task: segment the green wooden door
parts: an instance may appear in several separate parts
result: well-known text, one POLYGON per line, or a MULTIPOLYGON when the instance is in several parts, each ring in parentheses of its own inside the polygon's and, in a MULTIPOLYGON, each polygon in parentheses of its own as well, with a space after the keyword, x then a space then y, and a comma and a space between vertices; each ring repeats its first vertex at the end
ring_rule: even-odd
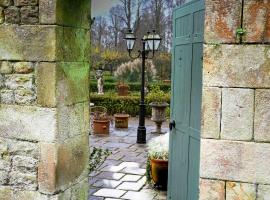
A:
POLYGON ((197 200, 199 195, 199 175, 200 153, 200 129, 202 86, 202 69, 203 47, 204 17, 204 1, 196 1, 175 9, 173 21, 174 21, 173 30, 174 33, 172 55, 173 53, 172 82, 172 90, 171 120, 175 120, 175 126, 172 130, 170 136, 170 147, 168 199, 173 200, 197 200))

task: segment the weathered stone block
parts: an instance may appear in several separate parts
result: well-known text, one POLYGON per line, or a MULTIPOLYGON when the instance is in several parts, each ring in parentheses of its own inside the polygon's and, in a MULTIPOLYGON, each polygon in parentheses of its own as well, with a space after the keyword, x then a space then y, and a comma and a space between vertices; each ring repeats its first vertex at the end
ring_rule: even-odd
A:
POLYGON ((66 62, 76 62, 83 61, 88 62, 90 59, 89 54, 90 56, 90 38, 89 31, 85 29, 67 27, 57 28, 57 32, 58 48, 58 57, 57 55, 58 60, 66 62))
POLYGON ((86 102, 89 101, 89 63, 79 62, 62 62, 58 64, 57 69, 57 86, 56 90, 57 98, 57 103, 59 104, 66 105, 70 105, 82 102, 86 102))
POLYGON ((10 174, 9 184, 13 186, 15 188, 22 190, 28 190, 33 191, 37 190, 37 175, 34 173, 23 173, 19 171, 11 171, 10 174))
POLYGON ((6 185, 8 181, 9 177, 8 176, 8 172, 3 170, 0 170, 0 185, 6 185))
POLYGON ((24 89, 14 90, 15 100, 16 104, 21 105, 29 105, 34 104, 34 103, 36 99, 36 95, 34 91, 32 90, 24 89))
POLYGON ((258 188, 258 196, 257 200, 270 200, 270 185, 259 185, 258 188))
POLYGON ((34 71, 34 67, 33 63, 29 62, 17 62, 15 63, 14 64, 14 69, 15 73, 20 73, 25 74, 30 73, 34 71))
POLYGON ((73 105, 67 106, 59 106, 58 109, 57 120, 58 118, 58 128, 59 134, 58 132, 59 139, 63 141, 64 140, 68 138, 72 138, 76 136, 84 134, 89 133, 89 123, 90 119, 89 114, 89 105, 88 101, 83 103, 78 103, 73 105))
POLYGON ((0 24, 4 23, 5 18, 4 14, 4 10, 1 6, 0 9, 0 24))
POLYGON ((200 200, 225 200, 225 182, 223 181, 211 180, 205 179, 201 179, 200 182, 200 200))
POLYGON ((241 27, 241 20, 242 0, 223 0, 219 1, 215 0, 205 0, 205 7, 206 8, 205 15, 205 39, 206 43, 236 43, 237 41, 236 32, 237 28, 241 27))
POLYGON ((25 140, 36 141, 55 141, 56 133, 56 109, 49 109, 36 107, 24 106, 17 106, 1 105, 0 114, 0 135, 1 137, 21 139, 25 140))
POLYGON ((64 190, 68 188, 73 184, 81 181, 88 177, 88 161, 89 151, 88 136, 85 134, 75 138, 69 139, 64 142, 60 144, 51 144, 47 143, 41 144, 41 157, 38 170, 39 174, 39 188, 42 193, 48 194, 52 194, 59 190, 64 190), (80 163, 80 165, 74 165, 74 163, 80 163))
POLYGON ((256 200, 256 186, 253 184, 241 183, 231 182, 227 182, 226 185, 226 199, 229 200, 240 200, 238 199, 245 200, 256 200))
POLYGON ((254 0, 244 1, 244 8, 243 25, 247 32, 244 38, 245 43, 246 42, 253 42, 257 43, 264 42, 270 42, 270 5, 269 0, 261 0, 263 1, 254 0))
POLYGON ((9 6, 11 7, 6 8, 4 12, 5 16, 5 21, 6 23, 15 24, 19 24, 20 22, 20 15, 19 8, 18 8, 14 6, 9 6))
POLYGON ((5 86, 5 78, 1 73, 0 75, 0 89, 4 88, 5 86))
POLYGON ((88 134, 84 134, 84 135, 79 136, 64 141, 64 143, 58 145, 58 163, 56 171, 57 177, 56 182, 58 190, 59 189, 64 190, 71 186, 72 182, 75 183, 79 182, 83 180, 88 177, 89 155, 89 145, 88 134), (74 165, 74 163, 80 163, 80 165, 74 165))
POLYGON ((41 143, 40 146, 40 158, 38 166, 38 183, 40 192, 47 194, 51 194, 55 193, 56 189, 56 177, 57 157, 57 145, 52 143, 41 143))
POLYGON ((37 103, 41 105, 41 106, 50 107, 55 107, 56 105, 56 64, 54 63, 49 63, 41 62, 37 67, 37 82, 36 80, 37 86, 37 103))
POLYGON ((1 90, 0 93, 0 102, 4 104, 14 104, 15 102, 15 98, 14 91, 12 90, 1 90))
POLYGON ((270 170, 269 172, 270 164, 270 144, 264 143, 241 142, 221 140, 202 139, 201 146, 201 167, 200 169, 201 177, 204 178, 226 180, 255 183, 268 184, 270 183, 270 170))
POLYGON ((6 7, 11 5, 12 1, 10 0, 0 0, 0 6, 6 7))
POLYGON ((270 142, 270 131, 269 133, 270 127, 270 90, 256 90, 255 95, 255 110, 254 129, 254 137, 256 141, 269 142, 270 142))
POLYGON ((8 157, 7 159, 2 157, 0 160, 0 170, 8 172, 9 171, 11 166, 11 163, 8 157))
POLYGON ((218 139, 220 135, 220 130, 221 110, 221 89, 219 88, 208 87, 203 89, 203 93, 202 114, 202 137, 205 138, 214 138, 218 139))
POLYGON ((261 88, 270 88, 270 81, 269 77, 270 69, 270 50, 269 46, 265 45, 205 45, 204 52, 204 66, 203 70, 204 84, 205 86, 238 87, 261 88))
MULTIPOLYGON (((7 200, 49 200, 49 198, 45 195, 41 194, 37 191, 25 191, 15 190, 14 188, 7 186, 0 186, 0 199, 7 200)), ((52 200, 51 197, 50 200, 52 200)))
POLYGON ((21 23, 24 24, 37 24, 39 21, 39 11, 37 6, 26 6, 22 7, 20 11, 21 11, 21 23))
POLYGON ((0 26, 0 60, 17 60, 40 61, 55 61, 56 44, 55 46, 56 40, 55 31, 56 27, 52 26, 18 26, 9 25, 5 26, 0 26))
POLYGON ((221 133, 221 139, 238 140, 251 140, 253 137, 253 129, 254 107, 254 90, 249 89, 223 88, 222 91, 222 110, 221 133))
POLYGON ((14 0, 14 4, 17 6, 22 6, 37 5, 38 4, 38 0, 14 0))
POLYGON ((63 25, 67 27, 77 27, 82 28, 89 29, 89 23, 90 11, 91 9, 89 0, 73 1, 75 0, 57 0, 57 24, 63 25), (75 11, 74 7, 75 8, 77 9, 75 11))
POLYGON ((14 74, 10 75, 6 75, 5 86, 9 89, 30 89, 28 90, 34 89, 34 74, 14 74))
POLYGON ((26 156, 19 156, 17 155, 12 158, 12 169, 16 171, 19 171, 25 173, 36 173, 37 171, 37 166, 38 160, 32 157, 26 156))
POLYGON ((40 23, 43 24, 56 24, 56 5, 57 1, 55 0, 39 0, 39 13, 40 23))
POLYGON ((8 145, 6 141, 6 139, 2 138, 0 138, 0 154, 2 158, 3 156, 8 154, 8 145))
POLYGON ((6 61, 2 61, 1 63, 0 61, 0 73, 3 74, 8 74, 12 73, 12 64, 11 63, 6 61))
POLYGON ((26 156, 31 157, 35 159, 38 159, 39 157, 39 145, 36 143, 31 142, 23 141, 14 140, 1 138, 2 142, 4 139, 8 145, 8 151, 11 156, 16 156, 14 155, 21 156, 26 156))

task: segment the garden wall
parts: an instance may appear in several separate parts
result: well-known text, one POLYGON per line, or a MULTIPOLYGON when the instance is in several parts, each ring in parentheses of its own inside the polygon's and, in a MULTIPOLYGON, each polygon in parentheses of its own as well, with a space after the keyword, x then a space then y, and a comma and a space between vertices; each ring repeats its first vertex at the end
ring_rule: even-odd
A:
POLYGON ((269 200, 270 195, 270 77, 270 0, 251 0, 247 1, 237 0, 227 0, 216 1, 206 0, 205 40, 204 53, 203 82, 202 138, 201 147, 201 200, 269 200), (236 31, 242 25, 246 32, 242 38, 236 31))
POLYGON ((89 120, 89 28, 88 18, 90 9, 90 0, 84 0, 76 1, 68 0, 0 0, 0 199, 11 200, 18 199, 22 200, 77 199, 87 199, 88 193, 88 168, 89 150, 88 146, 89 120))

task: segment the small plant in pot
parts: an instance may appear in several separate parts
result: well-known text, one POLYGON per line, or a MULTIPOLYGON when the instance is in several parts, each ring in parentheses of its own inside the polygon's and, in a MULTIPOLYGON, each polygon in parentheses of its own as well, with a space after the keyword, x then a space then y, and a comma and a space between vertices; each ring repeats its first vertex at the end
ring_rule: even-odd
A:
POLYGON ((129 86, 127 84, 126 85, 124 81, 122 81, 118 83, 117 86, 117 91, 119 96, 127 96, 129 93, 129 86))
POLYGON ((104 135, 109 134, 110 126, 110 120, 108 114, 107 116, 107 112, 106 108, 98 106, 95 107, 91 109, 91 113, 93 116, 93 124, 92 122, 93 133, 96 134, 104 135))
POLYGON ((153 86, 151 89, 151 90, 147 97, 149 102, 151 102, 150 105, 152 108, 152 116, 151 120, 155 122, 156 124, 156 133, 161 134, 162 132, 161 130, 162 124, 165 120, 166 122, 166 109, 169 105, 166 101, 166 94, 165 92, 161 90, 159 86, 153 86))
POLYGON ((167 189, 168 177, 168 167, 169 147, 169 133, 168 133, 151 140, 148 145, 148 150, 147 171, 147 179, 149 183, 153 183, 155 187, 159 189, 165 190, 167 189))

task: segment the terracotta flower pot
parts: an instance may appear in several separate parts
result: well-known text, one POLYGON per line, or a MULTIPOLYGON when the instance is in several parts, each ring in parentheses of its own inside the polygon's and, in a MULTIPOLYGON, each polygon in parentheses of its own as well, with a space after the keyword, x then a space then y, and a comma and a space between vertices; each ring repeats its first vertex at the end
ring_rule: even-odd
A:
POLYGON ((104 135, 109 134, 110 122, 109 120, 98 120, 94 119, 93 122, 93 133, 95 134, 99 134, 104 135))
POLYGON ((124 84, 119 84, 117 87, 119 97, 120 96, 127 96, 129 93, 129 86, 124 84))
POLYGON ((163 80, 163 83, 166 84, 171 84, 171 80, 163 80))
POLYGON ((151 173, 152 179, 156 187, 158 187, 162 189, 167 189, 168 177, 168 160, 165 160, 151 159, 150 163, 151 165, 151 173))
POLYGON ((128 114, 116 114, 114 115, 115 119, 115 127, 118 128, 128 128, 129 116, 128 114))

